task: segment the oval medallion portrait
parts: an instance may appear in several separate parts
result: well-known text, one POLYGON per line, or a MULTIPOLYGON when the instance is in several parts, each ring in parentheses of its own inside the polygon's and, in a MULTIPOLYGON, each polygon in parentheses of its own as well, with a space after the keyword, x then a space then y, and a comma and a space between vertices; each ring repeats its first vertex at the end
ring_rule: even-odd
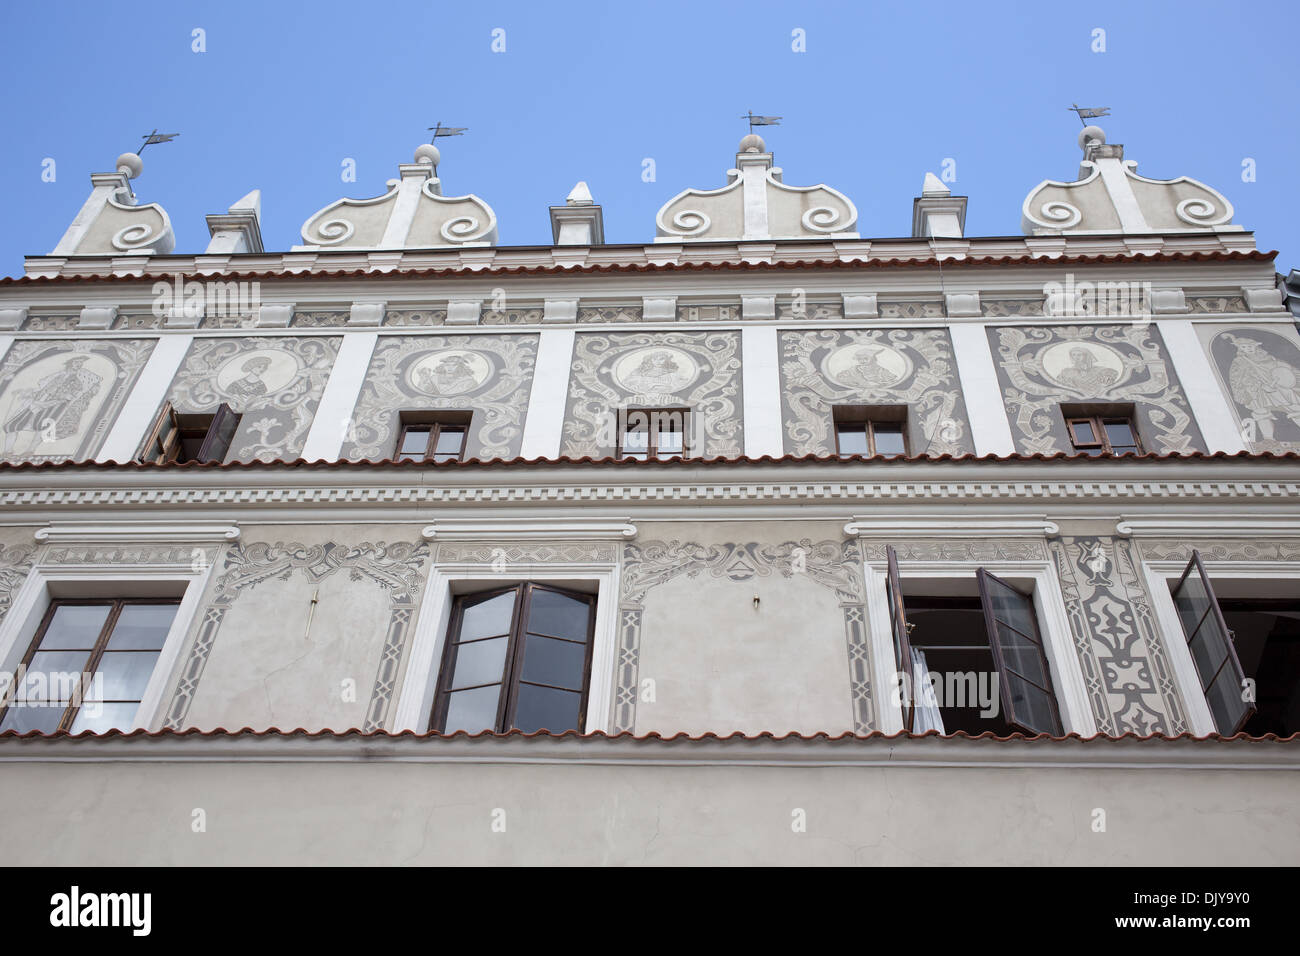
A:
POLYGON ((416 391, 430 396, 449 396, 465 394, 482 386, 492 374, 492 367, 488 359, 478 352, 465 349, 448 349, 428 353, 410 365, 407 374, 408 385, 416 391))
POLYGON ((689 386, 699 375, 699 367, 694 359, 684 351, 670 347, 649 347, 630 352, 615 363, 611 373, 616 383, 628 391, 644 394, 675 393, 689 386))
POLYGON ((1085 395, 1092 395, 1100 393, 1119 383, 1124 377, 1125 370, 1123 358, 1118 352, 1107 346, 1090 342, 1062 342, 1050 346, 1041 353, 1040 363, 1044 373, 1051 380, 1067 388, 1085 395))
POLYGON ((288 386, 298 374, 301 368, 299 360, 292 353, 274 349, 259 349, 234 356, 219 369, 216 376, 216 387, 219 392, 241 403, 270 395, 288 386))
POLYGON ((871 392, 891 388, 905 380, 912 372, 912 363, 904 354, 890 347, 873 342, 861 342, 838 348, 831 352, 822 363, 822 370, 827 378, 843 387, 871 392))

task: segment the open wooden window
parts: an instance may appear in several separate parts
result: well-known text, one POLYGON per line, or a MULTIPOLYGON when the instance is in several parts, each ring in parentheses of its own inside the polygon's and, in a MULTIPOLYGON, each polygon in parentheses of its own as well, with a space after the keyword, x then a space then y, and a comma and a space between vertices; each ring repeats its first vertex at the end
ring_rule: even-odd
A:
POLYGON ((20 670, 6 694, 0 717, 0 730, 52 732, 57 730, 102 732, 111 729, 130 730, 180 602, 169 598, 132 600, 56 600, 51 603, 22 662, 20 670))
POLYGON ((415 460, 440 462, 463 460, 470 428, 470 413, 459 412, 434 415, 419 413, 404 413, 395 456, 398 461, 415 460))
POLYGON ((225 461, 241 418, 224 402, 212 413, 191 414, 178 412, 169 402, 164 405, 145 442, 138 460, 156 463, 225 461))
POLYGON ((1247 691, 1246 677, 1237 654, 1233 633, 1229 630, 1198 550, 1193 550, 1191 559, 1172 595, 1205 695, 1219 732, 1228 736, 1239 732, 1256 712, 1256 705, 1247 691))
POLYGON ((455 598, 431 719, 431 728, 442 733, 510 730, 560 732, 583 729, 586 717, 595 617, 595 596, 537 583, 522 583, 509 587, 455 598))
POLYGON ((833 412, 836 449, 838 457, 863 456, 904 456, 908 454, 905 406, 836 406, 833 412))
POLYGON ((1112 415, 1066 415, 1066 421, 1074 451, 1092 456, 1131 454, 1142 454, 1142 448, 1132 416, 1112 415))
POLYGON ((1016 731, 1060 735, 1062 726, 1032 596, 981 568, 976 570, 974 588, 949 581, 943 593, 909 594, 905 599, 893 547, 887 547, 888 570, 887 591, 897 672, 907 681, 902 701, 904 730, 939 729, 947 734, 961 730, 974 735, 988 731, 1002 736, 1016 731), (928 702, 922 697, 933 674, 935 698, 928 702))
POLYGON ((629 409, 619 412, 619 419, 617 456, 621 458, 647 459, 682 457, 688 449, 686 439, 690 413, 688 408, 661 408, 657 409, 629 409))

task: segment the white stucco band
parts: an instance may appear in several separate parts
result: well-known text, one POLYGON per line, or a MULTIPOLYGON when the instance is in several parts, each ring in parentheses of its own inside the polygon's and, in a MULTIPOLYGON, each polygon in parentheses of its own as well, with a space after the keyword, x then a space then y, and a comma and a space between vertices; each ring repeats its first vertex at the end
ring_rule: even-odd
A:
POLYGON ((1248 450, 1242 438, 1242 429, 1218 384, 1218 378, 1197 335, 1193 322, 1187 319, 1159 319, 1158 324, 1159 331, 1209 452, 1239 453, 1248 450))
POLYGON ((953 323, 949 329, 977 455, 1012 455, 1016 451, 1005 409, 989 344, 985 325, 976 323, 967 324, 953 323))
POLYGON ((128 462, 133 459, 169 390, 172 382, 194 339, 193 335, 164 335, 157 342, 141 374, 96 458, 99 462, 128 462))
POLYGON ((537 357, 522 440, 520 455, 524 458, 558 458, 560 453, 565 402, 576 334, 574 329, 543 329, 540 334, 537 357))
POLYGON ((778 330, 773 327, 745 327, 742 332, 744 450, 747 457, 756 458, 765 455, 780 457, 783 453, 781 397, 778 369, 778 330))
POLYGON ((353 415, 378 337, 378 333, 350 332, 345 335, 301 454, 306 461, 327 460, 338 460, 344 443, 347 439, 353 422, 353 415))

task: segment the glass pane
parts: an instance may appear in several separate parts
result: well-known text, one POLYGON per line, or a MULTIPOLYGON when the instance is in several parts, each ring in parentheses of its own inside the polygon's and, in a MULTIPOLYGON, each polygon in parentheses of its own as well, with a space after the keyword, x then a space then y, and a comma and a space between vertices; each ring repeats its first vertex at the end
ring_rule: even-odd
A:
POLYGON ((580 730, 578 719, 582 694, 563 690, 558 690, 521 683, 519 687, 514 727, 526 732, 542 730, 559 733, 569 730, 580 730))
POLYGON ((1127 422, 1106 422, 1103 426, 1105 430, 1107 440, 1115 451, 1119 451, 1124 448, 1133 448, 1136 444, 1131 427, 1127 422))
POLYGON ((465 431, 463 427, 443 427, 439 432, 435 447, 435 452, 444 455, 459 456, 463 444, 465 431))
POLYGON ((34 654, 20 691, 30 700, 68 700, 77 686, 90 655, 88 651, 42 652, 34 654))
POLYGON ((875 425, 874 429, 875 449, 877 455, 903 455, 905 451, 902 426, 886 425, 875 425))
POLYGON ((1013 676, 1003 675, 1008 687, 1015 718, 1031 732, 1054 734, 1058 731, 1054 717, 1051 697, 1035 687, 1013 676))
POLYGON ((457 645, 455 653, 455 669, 451 687, 462 688, 500 682, 503 676, 505 658, 509 638, 503 637, 457 645))
MULTIPOLYGON (((1211 602, 1200 576, 1194 566, 1174 595, 1174 600, 1184 632, 1190 639, 1208 610, 1211 602)), ((1209 679, 1212 673, 1207 675, 1203 674, 1203 679, 1209 679)))
POLYGON ((999 644, 1005 665, 1042 687, 1051 687, 1051 683, 1044 665, 1042 654, 1035 644, 1000 623, 997 625, 999 644))
POLYGON ((459 729, 472 733, 495 728, 496 715, 500 691, 499 685, 455 692, 450 695, 444 732, 450 733, 459 729))
POLYGON ((431 431, 427 429, 408 429, 404 432, 398 456, 399 460, 421 459, 425 456, 431 431))
POLYGON ((552 591, 535 588, 531 594, 528 631, 585 641, 588 633, 590 612, 590 604, 586 601, 552 591))
POLYGON ((110 605, 61 605, 57 607, 41 643, 41 648, 46 650, 80 648, 91 649, 95 644, 111 609, 110 605))
POLYGON ((106 651, 103 655, 98 668, 85 694, 86 700, 131 701, 140 700, 152 674, 158 653, 145 651, 130 651, 120 652, 106 651))
POLYGON ((87 731, 99 733, 114 729, 129 731, 132 727, 135 715, 138 708, 138 702, 101 704, 97 703, 86 703, 78 712, 70 729, 72 733, 87 731))
POLYGON ((511 591, 464 607, 458 640, 462 641, 507 634, 511 625, 517 592, 511 591))
POLYGON ((1097 438, 1091 422, 1085 421, 1079 421, 1071 423, 1075 443, 1090 444, 1097 442, 1097 438))
POLYGON ((529 634, 527 640, 522 678, 529 681, 569 688, 578 691, 582 690, 585 665, 586 645, 529 634))
POLYGON ((843 455, 867 455, 869 451, 865 426, 858 425, 838 425, 837 429, 839 453, 843 455))
POLYGON ((1228 655, 1227 642, 1212 614, 1194 635, 1188 645, 1203 684, 1213 679, 1228 655))
POLYGON ((66 710, 65 706, 33 706, 11 705, 7 710, 3 720, 0 724, 0 731, 14 731, 20 733, 35 731, 43 733, 51 733, 57 730, 59 722, 66 710))
POLYGON ((124 606, 107 644, 107 648, 113 650, 129 650, 134 649, 157 650, 162 648, 177 610, 177 604, 152 605, 132 604, 124 606))
POLYGON ((994 618, 999 621, 1032 638, 1036 636, 1036 617, 1031 597, 1023 595, 1000 583, 989 578, 985 578, 988 585, 988 592, 994 618))
POLYGON ((1220 674, 1206 690, 1206 698, 1212 712, 1218 732, 1225 734, 1234 734, 1241 717, 1250 706, 1244 699, 1243 688, 1238 684, 1230 667, 1224 667, 1220 674))
POLYGON ((641 428, 634 430, 628 430, 624 432, 621 444, 624 454, 633 455, 646 452, 648 448, 648 430, 641 428))
POLYGON ((683 449, 683 435, 679 432, 673 432, 659 431, 657 438, 657 452, 659 457, 681 454, 683 449))

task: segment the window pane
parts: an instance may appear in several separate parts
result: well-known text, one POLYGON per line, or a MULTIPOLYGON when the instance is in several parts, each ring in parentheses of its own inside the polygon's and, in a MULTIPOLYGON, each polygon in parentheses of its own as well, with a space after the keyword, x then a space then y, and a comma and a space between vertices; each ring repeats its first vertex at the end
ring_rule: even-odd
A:
POLYGON ((1036 636, 1036 618, 1032 598, 1021 594, 995 581, 986 579, 988 583, 988 591, 994 618, 999 621, 1032 638, 1036 636))
POLYGON ((902 426, 888 425, 875 425, 874 429, 875 449, 877 455, 903 455, 905 450, 902 426))
MULTIPOLYGON (((1174 600, 1185 634, 1189 636, 1195 632, 1210 606, 1210 600, 1199 575, 1194 569, 1185 579, 1174 595, 1174 600)), ((1212 676, 1212 670, 1210 674, 1203 674, 1203 680, 1212 676)))
POLYGON ((130 650, 134 649, 157 650, 162 648, 177 610, 177 604, 152 605, 130 604, 123 607, 107 645, 109 650, 130 650))
POLYGON ((545 729, 553 733, 560 733, 569 730, 579 730, 578 719, 581 703, 581 694, 563 690, 558 690, 521 683, 519 687, 514 727, 526 732, 532 732, 545 729))
POLYGON ((522 676, 523 680, 559 686, 581 691, 585 669, 586 645, 529 634, 527 638, 522 676))
POLYGON ((29 699, 37 700, 58 699, 68 700, 81 677, 90 655, 88 651, 66 651, 62 652, 38 652, 33 656, 21 689, 29 699))
POLYGON ((1212 614, 1195 633, 1188 644, 1203 684, 1213 679, 1228 655, 1226 639, 1221 633, 1212 614))
POLYGON ((1006 666, 1044 688, 1051 688, 1051 683, 1045 668, 1042 655, 1037 646, 1027 639, 1000 623, 997 625, 999 644, 1006 666))
POLYGON ((114 729, 130 731, 139 705, 133 703, 86 703, 78 712, 70 729, 72 733, 87 731, 99 733, 114 729))
POLYGON ((648 450, 648 430, 642 429, 624 431, 621 447, 625 455, 642 455, 648 450))
POLYGON ((41 648, 46 650, 76 648, 91 649, 95 644, 111 609, 111 605, 60 605, 56 609, 49 626, 41 641, 41 648))
POLYGON ((1031 732, 1055 734, 1058 730, 1053 712, 1052 702, 1049 695, 1014 676, 1004 674, 1003 679, 1007 682, 1015 718, 1031 732))
POLYGON ((139 651, 114 652, 108 650, 103 654, 98 668, 85 694, 86 700, 137 701, 141 699, 151 676, 158 656, 157 652, 139 651))
POLYGON ((449 702, 444 732, 449 733, 458 730, 464 730, 471 733, 494 729, 500 690, 499 685, 455 692, 449 695, 449 702))
POLYGON ((843 455, 865 455, 869 453, 866 431, 865 426, 838 425, 837 429, 839 453, 843 455))
POLYGON ((442 427, 439 432, 435 447, 436 454, 459 456, 464 441, 465 431, 463 427, 442 427))
POLYGON ((11 705, 7 710, 3 720, 0 724, 0 731, 14 731, 20 733, 35 731, 43 733, 51 733, 55 731, 66 709, 66 706, 33 706, 11 705))
POLYGON ((1224 667, 1220 674, 1206 690, 1206 698, 1215 720, 1216 728, 1220 733, 1229 734, 1234 732, 1241 718, 1250 705, 1244 699, 1243 688, 1236 682, 1231 667, 1224 667))
POLYGON ((421 459, 425 457, 430 435, 430 429, 407 429, 403 434, 398 456, 399 460, 421 459))
POLYGON ((1124 448, 1134 448, 1136 444, 1132 429, 1127 422, 1105 422, 1104 427, 1107 440, 1114 450, 1118 451, 1124 448))
POLYGON ((509 638, 501 637, 471 643, 458 645, 455 652, 455 669, 451 687, 462 688, 500 682, 503 676, 505 658, 509 638))
POLYGON ((1097 438, 1091 423, 1087 421, 1077 421, 1071 423, 1075 443, 1090 444, 1097 442, 1097 438))
POLYGON ((589 630, 590 604, 586 601, 552 591, 534 588, 531 595, 528 630, 533 632, 585 641, 589 630))
POLYGON ((510 631, 517 592, 510 591, 485 600, 464 606, 460 631, 457 639, 463 641, 506 634, 510 631))
POLYGON ((683 449, 683 435, 679 432, 670 432, 660 431, 658 435, 657 448, 657 456, 662 457, 681 454, 683 449))

